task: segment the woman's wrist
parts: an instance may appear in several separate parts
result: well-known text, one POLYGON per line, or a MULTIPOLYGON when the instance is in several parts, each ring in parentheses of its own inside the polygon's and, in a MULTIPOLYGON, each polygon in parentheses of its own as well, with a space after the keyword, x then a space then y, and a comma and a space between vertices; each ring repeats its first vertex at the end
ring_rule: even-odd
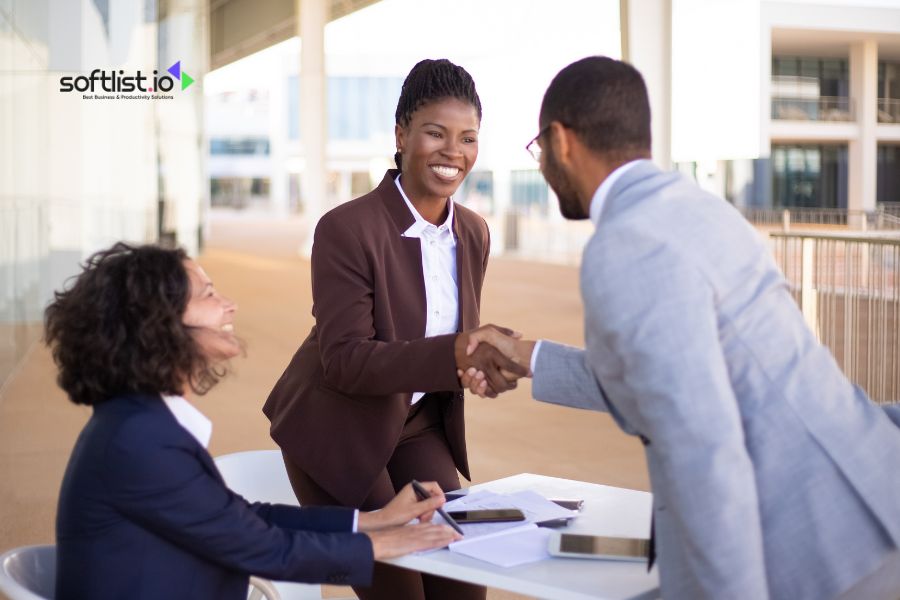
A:
POLYGON ((379 530, 385 528, 384 519, 384 515, 379 511, 374 511, 368 512, 360 510, 357 525, 357 532, 361 533, 379 530))

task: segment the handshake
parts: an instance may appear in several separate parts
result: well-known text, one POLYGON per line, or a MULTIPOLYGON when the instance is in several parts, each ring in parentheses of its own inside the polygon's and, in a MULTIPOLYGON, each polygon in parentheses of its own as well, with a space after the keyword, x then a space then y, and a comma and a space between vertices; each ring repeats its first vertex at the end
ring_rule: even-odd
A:
POLYGON ((455 352, 457 372, 463 387, 482 397, 496 397, 499 393, 516 388, 518 378, 532 375, 530 367, 535 341, 521 340, 521 334, 509 329, 493 325, 486 325, 476 329, 461 333, 456 337, 455 352))

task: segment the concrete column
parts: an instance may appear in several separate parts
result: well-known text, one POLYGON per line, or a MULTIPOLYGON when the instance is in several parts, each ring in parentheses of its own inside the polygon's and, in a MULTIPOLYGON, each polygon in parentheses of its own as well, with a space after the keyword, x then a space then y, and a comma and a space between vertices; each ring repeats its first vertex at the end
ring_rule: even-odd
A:
POLYGON ((294 56, 286 57, 278 56, 279 68, 274 71, 273 79, 269 83, 269 105, 268 128, 270 144, 270 211, 279 216, 287 216, 289 212, 289 178, 287 169, 288 119, 289 109, 287 99, 288 95, 286 90, 288 78, 287 62, 295 60, 294 56))
POLYGON ((654 161, 661 169, 671 169, 671 61, 672 37, 671 0, 620 0, 620 24, 623 59, 641 71, 647 85, 651 111, 652 152, 654 161))
POLYGON ((328 5, 326 0, 296 0, 296 13, 298 21, 298 32, 301 38, 300 91, 300 121, 301 139, 306 166, 301 174, 301 192, 307 227, 306 239, 301 246, 301 253, 307 255, 311 252, 314 228, 322 214, 329 208, 326 198, 326 153, 327 131, 325 59, 324 46, 324 30, 327 20, 328 5))
MULTIPOLYGON (((858 137, 850 141, 848 151, 848 207, 851 211, 858 210, 873 211, 876 207, 877 153, 877 76, 878 52, 876 40, 869 39, 853 44, 850 49, 850 89, 856 121, 859 129, 858 137)), ((850 221, 853 228, 861 228, 865 219, 857 218, 850 221)))

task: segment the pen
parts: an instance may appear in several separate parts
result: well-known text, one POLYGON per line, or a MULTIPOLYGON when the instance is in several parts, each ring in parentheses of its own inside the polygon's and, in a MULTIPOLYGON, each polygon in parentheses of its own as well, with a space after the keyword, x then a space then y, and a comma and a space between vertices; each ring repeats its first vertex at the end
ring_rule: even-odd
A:
MULTIPOLYGON (((466 535, 461 528, 449 514, 441 508, 436 508, 438 514, 456 531, 461 535, 466 535)), ((417 496, 420 500, 425 500, 431 496, 418 481, 412 480, 411 484, 417 496)))

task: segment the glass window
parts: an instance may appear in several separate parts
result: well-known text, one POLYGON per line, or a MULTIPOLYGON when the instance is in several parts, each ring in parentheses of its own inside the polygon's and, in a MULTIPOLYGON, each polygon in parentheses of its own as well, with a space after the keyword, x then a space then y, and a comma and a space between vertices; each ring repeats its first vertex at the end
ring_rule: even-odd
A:
POLYGON ((461 202, 465 206, 473 210, 483 216, 489 216, 494 214, 494 189, 493 172, 489 171, 473 171, 466 178, 458 194, 454 196, 454 200, 461 202))
POLYGON ((772 74, 772 119, 800 120, 852 121, 853 117, 853 108, 849 95, 849 76, 847 59, 841 58, 807 57, 773 57, 772 74))
POLYGON ((545 217, 548 212, 548 187, 539 170, 534 168, 527 170, 512 170, 511 175, 511 202, 516 211, 521 214, 538 214, 545 217))
POLYGON ((266 138, 212 138, 210 141, 210 155, 269 155, 269 140, 266 138))
POLYGON ((847 145, 772 145, 773 192, 773 207, 847 208, 847 145))
POLYGON ((886 145, 878 145, 877 156, 877 186, 876 197, 878 203, 890 203, 896 206, 900 206, 900 145, 886 145))
MULTIPOLYGON (((398 77, 350 77, 336 76, 328 78, 327 91, 328 121, 328 138, 334 140, 368 140, 378 137, 391 135, 394 127, 394 114, 403 79, 398 77)), ((300 139, 299 104, 299 82, 297 76, 289 76, 287 84, 288 134, 290 139, 300 139)))

